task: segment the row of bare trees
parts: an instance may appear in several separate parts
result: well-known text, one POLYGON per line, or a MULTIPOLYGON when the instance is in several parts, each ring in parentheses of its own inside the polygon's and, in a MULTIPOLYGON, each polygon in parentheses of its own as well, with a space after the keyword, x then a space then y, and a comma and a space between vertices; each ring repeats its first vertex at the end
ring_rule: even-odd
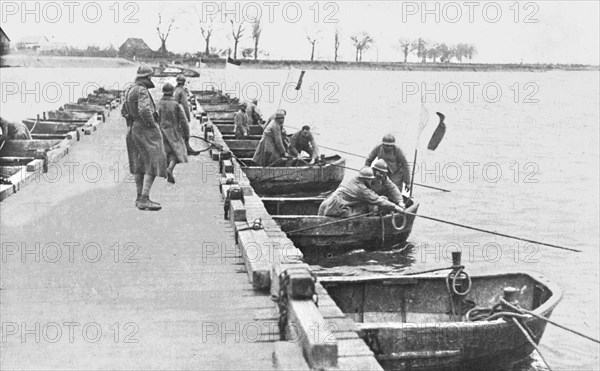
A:
MULTIPOLYGON (((244 37, 249 25, 254 47, 241 49, 243 58, 252 57, 257 61, 259 53, 259 45, 262 30, 261 19, 257 18, 250 22, 236 22, 230 19, 231 29, 231 36, 233 40, 233 48, 217 49, 210 46, 211 38, 214 33, 216 14, 207 19, 203 19, 198 12, 198 18, 200 25, 201 34, 205 42, 205 55, 211 55, 228 56, 232 54, 234 59, 237 59, 240 40, 244 37)), ((426 63, 428 58, 432 63, 450 63, 453 59, 461 63, 465 59, 471 60, 477 52, 475 46, 464 43, 454 45, 432 42, 420 38, 416 40, 400 39, 395 46, 403 53, 405 64, 412 53, 420 58, 422 63, 426 63)), ((355 52, 355 62, 363 62, 363 52, 369 49, 375 44, 375 40, 366 32, 360 32, 350 36, 355 52)), ((162 23, 161 13, 158 18, 157 32, 161 42, 159 53, 164 55, 168 53, 166 43, 175 21, 172 17, 166 24, 162 23)), ((307 32, 306 38, 310 46, 310 60, 314 62, 316 45, 321 41, 318 32, 307 32)), ((340 47, 343 39, 339 27, 334 34, 334 62, 338 61, 340 47)), ((260 51, 264 55, 269 55, 263 51, 260 51)))
POLYGON ((404 56, 404 63, 406 63, 409 55, 413 53, 425 64, 429 58, 435 64, 438 60, 442 63, 449 63, 455 58, 459 63, 466 59, 470 60, 476 55, 477 51, 476 47, 473 45, 465 43, 460 43, 456 45, 448 45, 444 43, 429 42, 421 38, 418 39, 413 41, 406 39, 401 39, 398 41, 400 49, 404 56))

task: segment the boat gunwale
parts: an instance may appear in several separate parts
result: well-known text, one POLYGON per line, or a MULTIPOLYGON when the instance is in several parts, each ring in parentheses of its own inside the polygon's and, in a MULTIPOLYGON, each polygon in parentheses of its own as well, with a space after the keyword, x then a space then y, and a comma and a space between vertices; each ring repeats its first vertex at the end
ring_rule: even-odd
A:
MULTIPOLYGON (((475 275, 471 275, 471 279, 476 278, 490 278, 508 276, 524 275, 538 283, 542 284, 550 291, 551 295, 546 301, 536 308, 530 311, 538 315, 542 315, 551 311, 556 307, 562 298, 563 294, 562 290, 558 285, 539 273, 530 271, 511 271, 500 273, 483 273, 475 275)), ((422 275, 413 275, 409 276, 405 275, 395 276, 365 276, 359 277, 337 276, 318 277, 318 283, 362 283, 378 281, 396 281, 420 279, 427 280, 436 280, 443 279, 445 275, 439 274, 424 274, 422 275)), ((481 323, 486 324, 495 323, 498 321, 506 322, 499 319, 492 321, 458 322, 421 322, 424 323, 430 323, 438 326, 444 323, 446 327, 453 326, 457 323, 464 324, 470 324, 481 323)), ((403 322, 382 322, 380 324, 400 324, 403 322)), ((532 320, 537 318, 532 316, 532 320)))

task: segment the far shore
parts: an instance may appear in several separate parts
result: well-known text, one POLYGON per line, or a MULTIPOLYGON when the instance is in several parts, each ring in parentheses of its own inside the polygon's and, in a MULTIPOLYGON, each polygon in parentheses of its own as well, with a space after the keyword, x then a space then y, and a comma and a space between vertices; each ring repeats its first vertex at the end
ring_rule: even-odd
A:
MULTIPOLYGON (((362 62, 349 62, 286 60, 241 60, 243 69, 286 69, 292 66, 299 69, 310 70, 364 70, 387 71, 453 71, 476 72, 494 71, 501 72, 540 72, 557 70, 566 71, 600 71, 600 66, 573 64, 505 64, 459 63, 442 63, 362 62)), ((2 56, 1 67, 63 68, 67 67, 78 68, 107 68, 134 67, 142 63, 157 65, 161 62, 168 65, 175 63, 179 66, 198 70, 205 69, 225 69, 226 60, 221 58, 215 59, 203 59, 199 62, 195 60, 179 61, 165 58, 161 59, 148 59, 135 61, 123 58, 106 58, 32 55, 11 55, 2 56)))

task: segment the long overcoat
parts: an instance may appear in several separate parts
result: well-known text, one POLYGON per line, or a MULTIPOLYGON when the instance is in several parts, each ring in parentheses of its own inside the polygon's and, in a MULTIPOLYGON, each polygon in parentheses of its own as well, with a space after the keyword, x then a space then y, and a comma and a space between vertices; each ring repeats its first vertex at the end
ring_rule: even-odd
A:
POLYGON ((157 122, 158 116, 155 104, 148 90, 147 86, 153 87, 151 81, 144 79, 137 79, 134 86, 130 88, 127 92, 124 105, 122 112, 126 112, 128 116, 128 120, 131 124, 128 134, 127 144, 130 166, 130 172, 133 174, 141 174, 152 175, 165 178, 167 174, 166 169, 166 156, 161 131, 157 122))
POLYGON ((184 163, 188 162, 187 151, 184 138, 184 129, 188 124, 183 106, 175 100, 173 96, 164 95, 158 103, 158 109, 160 120, 160 127, 163 135, 165 151, 169 161, 175 159, 177 163, 184 163))
POLYGON ((265 167, 271 165, 282 158, 285 154, 286 151, 283 143, 282 132, 282 126, 275 121, 272 121, 265 129, 262 137, 257 147, 252 160, 259 166, 265 167))

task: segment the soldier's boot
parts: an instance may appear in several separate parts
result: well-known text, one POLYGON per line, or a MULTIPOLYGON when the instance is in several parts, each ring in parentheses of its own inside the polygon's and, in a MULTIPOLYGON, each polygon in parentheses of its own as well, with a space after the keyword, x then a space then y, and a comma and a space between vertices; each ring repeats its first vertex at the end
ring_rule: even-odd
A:
POLYGON ((136 203, 136 207, 141 210, 156 211, 160 210, 162 208, 160 204, 150 201, 148 196, 141 195, 140 199, 136 203))

